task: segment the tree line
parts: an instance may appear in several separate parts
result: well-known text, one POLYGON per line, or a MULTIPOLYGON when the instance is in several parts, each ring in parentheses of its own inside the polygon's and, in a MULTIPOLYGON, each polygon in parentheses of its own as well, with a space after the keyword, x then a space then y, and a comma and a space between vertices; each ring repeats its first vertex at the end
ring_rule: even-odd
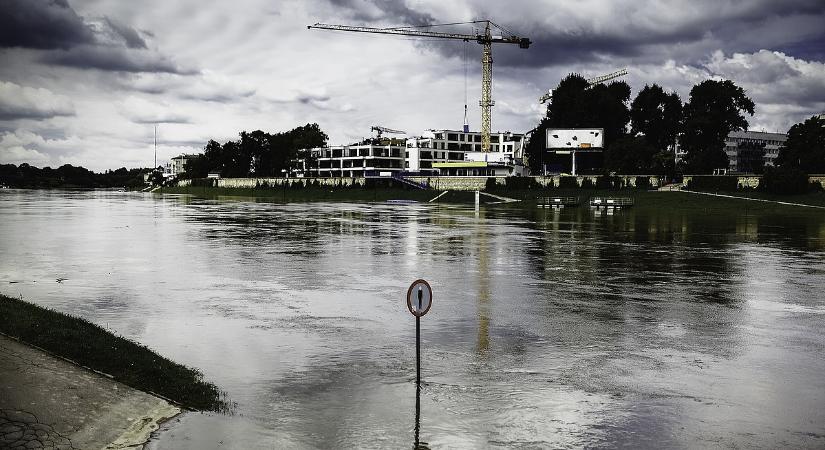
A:
POLYGON ((211 139, 205 146, 203 154, 188 162, 183 178, 204 178, 210 173, 218 173, 223 177, 243 177, 254 176, 265 177, 282 176, 296 165, 298 159, 306 159, 310 165, 313 159, 309 151, 312 147, 324 147, 327 143, 328 136, 322 131, 317 123, 311 123, 288 131, 271 134, 260 130, 250 132, 242 131, 238 140, 221 143, 211 139))
MULTIPOLYGON (((561 166, 569 164, 569 156, 555 156, 546 152, 544 137, 548 128, 604 128, 605 145, 603 154, 581 154, 577 158, 585 170, 609 172, 674 176, 678 173, 709 174, 716 169, 728 167, 728 158, 725 152, 725 139, 731 132, 747 130, 748 124, 745 114, 753 116, 755 105, 742 88, 729 80, 706 80, 693 87, 685 104, 675 92, 666 92, 659 84, 646 85, 631 102, 631 89, 625 81, 591 85, 580 75, 572 74, 564 78, 554 91, 545 116, 537 126, 526 148, 528 159, 533 173, 541 173, 545 164, 561 166), (672 147, 678 142, 685 156, 677 165, 672 147)), ((769 168, 768 172, 779 170, 812 173, 825 173, 825 121, 813 117, 804 122, 793 126, 776 160, 777 168, 769 168)), ((756 166, 754 172, 763 172, 763 166, 756 166)))
POLYGON ((143 186, 145 182, 143 176, 152 169, 146 168, 127 169, 124 167, 114 170, 97 173, 83 167, 66 164, 54 169, 50 167, 39 168, 25 163, 19 165, 9 164, 0 165, 0 184, 15 188, 113 188, 118 187, 131 188, 143 186))

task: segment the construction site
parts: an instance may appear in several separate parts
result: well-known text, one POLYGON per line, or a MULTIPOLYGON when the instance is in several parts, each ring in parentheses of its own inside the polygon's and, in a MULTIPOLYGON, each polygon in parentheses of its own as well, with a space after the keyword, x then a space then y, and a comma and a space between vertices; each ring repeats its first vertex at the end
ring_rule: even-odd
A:
MULTIPOLYGON (((493 132, 491 128, 493 100, 493 44, 515 44, 521 49, 528 49, 532 43, 529 38, 517 35, 489 20, 433 25, 425 27, 399 27, 381 28, 317 23, 307 27, 312 30, 326 30, 444 40, 457 40, 477 43, 482 46, 481 64, 480 131, 470 131, 467 119, 467 102, 465 97, 463 125, 460 130, 448 129, 432 129, 420 136, 403 136, 406 132, 377 125, 370 127, 375 136, 354 144, 323 147, 310 149, 309 157, 298 161, 290 176, 295 177, 388 177, 399 178, 439 176, 460 176, 502 177, 530 175, 525 158, 525 145, 529 139, 545 139, 545 136, 531 136, 535 130, 523 132, 493 132), (472 25, 475 31, 468 34, 434 31, 439 26, 472 25)), ((552 153, 571 155, 572 175, 576 174, 576 154, 580 152, 601 152, 603 141, 579 140, 578 130, 563 130, 573 138, 558 148, 547 147, 552 153)), ((589 87, 627 74, 625 69, 613 73, 588 79, 589 87)), ((542 105, 552 100, 552 90, 538 99, 542 105)), ((590 129, 580 132, 593 134, 590 129)))

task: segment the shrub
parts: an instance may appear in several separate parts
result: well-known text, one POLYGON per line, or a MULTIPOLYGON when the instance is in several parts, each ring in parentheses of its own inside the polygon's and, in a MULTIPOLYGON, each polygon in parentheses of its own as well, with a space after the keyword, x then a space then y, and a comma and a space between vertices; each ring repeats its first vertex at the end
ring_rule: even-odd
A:
POLYGON ((760 184, 759 189, 767 193, 787 195, 792 194, 801 194, 807 192, 811 187, 808 181, 808 176, 799 168, 787 167, 770 167, 766 168, 765 173, 760 184))
POLYGON ((485 187, 484 190, 487 191, 493 191, 497 189, 497 182, 495 177, 488 177, 485 183, 485 187))
POLYGON ((648 190, 651 188, 650 177, 646 176, 637 176, 636 179, 635 185, 636 189, 644 190, 648 190))
POLYGON ((579 187, 577 181, 577 177, 573 176, 562 176, 559 180, 559 189, 574 189, 579 187))
POLYGON ((687 186, 689 190, 706 191, 736 191, 738 188, 738 177, 734 176, 706 176, 693 176, 687 186))

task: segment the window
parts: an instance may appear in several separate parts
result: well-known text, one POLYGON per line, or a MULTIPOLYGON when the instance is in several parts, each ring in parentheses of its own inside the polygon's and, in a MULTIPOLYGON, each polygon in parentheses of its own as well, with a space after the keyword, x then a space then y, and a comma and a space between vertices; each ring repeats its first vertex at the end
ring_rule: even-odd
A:
POLYGON ((458 141, 458 135, 455 133, 449 133, 448 136, 447 140, 454 141, 458 141))
POLYGON ((474 142, 481 142, 481 136, 479 135, 474 135, 474 142))

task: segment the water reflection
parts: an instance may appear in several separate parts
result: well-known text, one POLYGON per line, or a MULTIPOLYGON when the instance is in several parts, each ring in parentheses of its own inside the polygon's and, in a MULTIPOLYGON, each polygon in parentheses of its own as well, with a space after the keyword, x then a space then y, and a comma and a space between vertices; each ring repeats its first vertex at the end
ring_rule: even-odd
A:
POLYGON ((484 208, 438 205, 231 202, 125 194, 12 191, 0 193, 1 291, 80 315, 152 347, 172 359, 200 368, 238 403, 238 417, 187 415, 167 425, 155 448, 256 448, 409 447, 411 438, 432 447, 556 447, 814 446, 824 438, 822 335, 825 221, 821 215, 722 211, 700 214, 638 206, 609 215, 582 208, 555 210, 500 207, 484 208), (417 277, 430 280, 437 300, 422 324, 424 383, 414 399, 414 327, 404 302, 407 285, 417 277))

